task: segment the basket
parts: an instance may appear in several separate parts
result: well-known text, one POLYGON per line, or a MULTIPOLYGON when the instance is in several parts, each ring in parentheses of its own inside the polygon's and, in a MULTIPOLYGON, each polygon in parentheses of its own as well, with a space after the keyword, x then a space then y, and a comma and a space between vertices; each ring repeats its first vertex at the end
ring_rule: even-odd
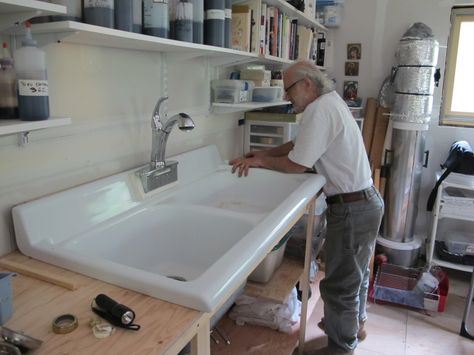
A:
POLYGON ((381 301, 392 303, 425 310, 442 312, 444 311, 449 287, 449 282, 446 274, 440 267, 433 267, 430 271, 439 281, 438 289, 428 292, 424 292, 417 284, 423 273, 423 269, 412 268, 408 268, 390 264, 383 264, 378 269, 373 289, 373 296, 374 302, 381 301))

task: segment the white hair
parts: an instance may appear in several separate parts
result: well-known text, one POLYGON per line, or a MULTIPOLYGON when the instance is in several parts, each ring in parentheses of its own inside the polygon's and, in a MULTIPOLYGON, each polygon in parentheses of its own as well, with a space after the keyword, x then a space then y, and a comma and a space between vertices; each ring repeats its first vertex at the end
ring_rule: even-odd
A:
POLYGON ((294 65, 293 73, 296 79, 300 79, 307 78, 311 80, 314 84, 320 91, 320 95, 325 94, 334 90, 334 83, 320 70, 317 67, 313 62, 305 60, 306 61, 299 61, 296 63, 294 65))

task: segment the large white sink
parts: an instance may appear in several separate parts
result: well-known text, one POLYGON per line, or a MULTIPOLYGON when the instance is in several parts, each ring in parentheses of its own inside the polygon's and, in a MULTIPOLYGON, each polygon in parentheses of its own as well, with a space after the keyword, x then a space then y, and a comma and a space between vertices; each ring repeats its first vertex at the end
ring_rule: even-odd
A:
POLYGON ((141 185, 133 170, 99 180, 14 207, 12 212, 17 243, 21 252, 32 257, 108 282, 175 303, 203 311, 215 311, 240 285, 279 240, 282 234, 304 209, 309 201, 322 187, 325 182, 323 177, 313 174, 286 174, 260 169, 252 169, 247 178, 238 178, 222 160, 215 146, 208 146, 171 158, 178 161, 178 181, 159 190, 144 194, 141 185))

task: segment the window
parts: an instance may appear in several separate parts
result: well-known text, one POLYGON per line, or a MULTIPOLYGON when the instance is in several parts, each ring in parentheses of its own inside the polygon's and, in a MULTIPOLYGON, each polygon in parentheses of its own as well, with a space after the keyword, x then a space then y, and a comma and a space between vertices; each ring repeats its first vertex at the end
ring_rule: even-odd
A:
POLYGON ((451 14, 451 30, 448 44, 441 111, 440 118, 440 123, 444 125, 467 126, 474 126, 474 47, 472 43, 474 36, 474 7, 470 6, 453 7, 451 14))

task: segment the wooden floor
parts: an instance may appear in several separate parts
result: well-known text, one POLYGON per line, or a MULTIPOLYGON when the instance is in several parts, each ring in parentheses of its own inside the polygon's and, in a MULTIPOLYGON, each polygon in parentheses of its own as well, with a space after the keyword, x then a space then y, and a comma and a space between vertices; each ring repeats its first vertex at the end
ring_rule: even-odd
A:
MULTIPOLYGON (((226 344, 216 333, 215 337, 220 342, 217 345, 211 338, 211 355, 242 355, 247 354, 270 355, 287 355, 292 354, 298 342, 299 334, 299 324, 294 325, 292 334, 284 333, 264 327, 247 324, 240 326, 236 325, 234 320, 231 320, 227 314, 218 322, 217 326, 230 340, 232 344, 226 344)), ((320 298, 319 287, 319 280, 323 277, 322 273, 318 274, 317 282, 311 285, 312 293, 308 306, 308 317, 312 314, 317 302, 320 298)))

